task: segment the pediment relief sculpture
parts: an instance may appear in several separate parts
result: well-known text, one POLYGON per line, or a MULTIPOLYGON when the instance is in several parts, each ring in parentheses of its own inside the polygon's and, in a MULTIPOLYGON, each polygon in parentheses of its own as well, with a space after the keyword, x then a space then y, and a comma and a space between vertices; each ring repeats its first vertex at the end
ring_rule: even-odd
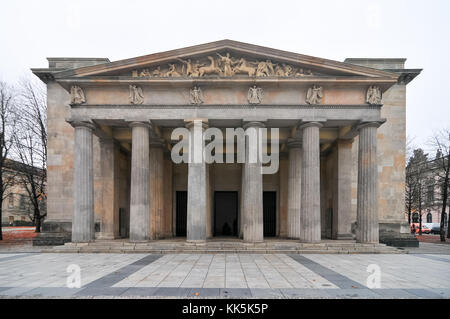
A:
POLYGON ((316 105, 320 104, 323 96, 323 88, 320 86, 314 85, 313 87, 308 89, 306 99, 306 103, 312 105, 316 105))
POLYGON ((228 52, 224 54, 218 53, 214 56, 212 55, 194 60, 190 58, 184 59, 179 58, 175 61, 169 63, 165 65, 161 65, 151 68, 146 68, 132 71, 132 77, 199 77, 210 76, 231 77, 237 75, 242 75, 252 77, 294 77, 313 76, 312 70, 293 66, 286 63, 280 63, 269 60, 251 60, 244 57, 234 57, 228 52))
POLYGON ((203 95, 201 88, 197 86, 194 86, 194 88, 190 90, 190 103, 194 105, 199 105, 203 103, 204 102, 203 95))
POLYGON ((378 105, 382 104, 382 93, 380 87, 373 85, 368 88, 366 96, 366 102, 371 105, 378 105))
POLYGON ((249 88, 248 95, 247 94, 249 104, 254 105, 260 104, 262 101, 262 92, 263 94, 262 88, 260 88, 255 85, 254 86, 249 88))
POLYGON ((79 105, 87 102, 83 91, 79 86, 73 85, 70 90, 70 104, 73 105, 79 105))
POLYGON ((129 102, 132 104, 138 105, 143 104, 144 100, 144 96, 142 88, 138 86, 134 85, 130 85, 129 88, 129 102))

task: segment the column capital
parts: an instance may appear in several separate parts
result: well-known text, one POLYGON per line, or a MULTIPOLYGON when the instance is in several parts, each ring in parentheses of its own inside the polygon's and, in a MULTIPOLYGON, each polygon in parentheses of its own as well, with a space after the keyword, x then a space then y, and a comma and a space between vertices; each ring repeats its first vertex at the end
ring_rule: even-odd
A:
POLYGON ((148 121, 128 121, 128 125, 131 127, 143 127, 152 128, 152 126, 150 122, 148 121))
POLYGON ((202 127, 203 129, 207 129, 209 127, 208 123, 208 119, 204 119, 201 118, 197 119, 186 119, 184 120, 186 128, 191 129, 197 121, 202 123, 202 127))
POLYGON ((309 121, 307 122, 303 122, 299 124, 298 129, 303 129, 309 127, 316 127, 320 128, 324 126, 323 125, 321 122, 317 121, 309 121))
POLYGON ((67 120, 67 121, 71 126, 75 128, 80 127, 84 127, 94 131, 96 128, 95 124, 92 121, 88 120, 67 120))
POLYGON ((369 121, 360 121, 360 122, 356 127, 356 128, 358 131, 363 128, 368 127, 373 127, 377 128, 381 126, 382 124, 386 122, 386 119, 379 119, 381 120, 369 121))
POLYGON ((257 128, 262 128, 266 127, 264 123, 265 122, 259 121, 249 121, 244 123, 243 128, 245 130, 250 127, 257 128))
POLYGON ((302 139, 296 138, 288 138, 286 145, 287 145, 288 149, 298 148, 302 148, 302 139))

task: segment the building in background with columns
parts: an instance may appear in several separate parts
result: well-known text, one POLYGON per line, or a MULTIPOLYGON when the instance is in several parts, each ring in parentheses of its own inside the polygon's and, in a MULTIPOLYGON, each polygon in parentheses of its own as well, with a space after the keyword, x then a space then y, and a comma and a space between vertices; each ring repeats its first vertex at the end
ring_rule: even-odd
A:
MULTIPOLYGON (((235 237, 251 242, 259 242, 270 237, 288 238, 317 243, 324 239, 347 239, 365 243, 385 242, 396 246, 410 243, 409 228, 404 216, 406 86, 421 70, 404 68, 405 59, 349 59, 339 62, 228 40, 211 43, 112 62, 107 59, 89 58, 48 58, 49 67, 32 71, 47 84, 48 104, 48 194, 47 217, 42 230, 53 235, 70 234, 72 242, 127 238, 135 242, 180 237, 197 242, 216 237, 235 237), (279 148, 280 168, 275 174, 260 174, 263 163, 173 163, 170 152, 177 141, 171 136, 174 129, 184 126, 190 130, 200 121, 200 131, 210 128, 252 128, 254 133, 265 128, 279 128, 279 148)), ((224 154, 235 154, 236 148, 225 149, 224 154)), ((246 143, 246 149, 260 147, 246 143)))

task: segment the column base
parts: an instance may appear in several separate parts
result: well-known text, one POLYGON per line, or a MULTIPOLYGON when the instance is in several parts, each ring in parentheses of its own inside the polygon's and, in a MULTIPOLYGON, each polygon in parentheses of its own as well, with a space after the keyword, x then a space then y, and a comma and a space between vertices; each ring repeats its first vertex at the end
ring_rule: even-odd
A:
POLYGON ((186 240, 186 243, 191 244, 199 245, 204 244, 206 244, 206 240, 186 240))
POLYGON ((334 239, 339 240, 352 240, 354 239, 353 235, 349 233, 350 234, 337 234, 336 238, 334 239))
POLYGON ((95 235, 95 239, 104 240, 112 240, 116 239, 116 236, 112 233, 96 233, 95 235))
POLYGON ((389 246, 400 247, 419 247, 419 242, 415 236, 410 233, 409 225, 406 221, 402 222, 391 222, 393 223, 383 222, 379 223, 379 237, 380 242, 389 246))
POLYGON ((71 241, 71 233, 67 232, 42 232, 37 235, 37 236, 33 238, 32 243, 33 246, 58 246, 63 245, 71 241))
POLYGON ((300 239, 299 241, 300 243, 311 244, 321 243, 321 240, 306 240, 300 239))
POLYGON ((133 240, 129 239, 129 242, 132 243, 147 243, 151 241, 152 240, 146 239, 138 240, 140 239, 133 240))

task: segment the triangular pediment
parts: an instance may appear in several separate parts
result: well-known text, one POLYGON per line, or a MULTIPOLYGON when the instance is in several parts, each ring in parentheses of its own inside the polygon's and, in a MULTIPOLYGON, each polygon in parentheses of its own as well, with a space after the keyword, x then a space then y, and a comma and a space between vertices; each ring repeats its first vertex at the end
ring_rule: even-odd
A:
POLYGON ((194 78, 223 77, 282 77, 282 78, 351 76, 395 79, 399 76, 393 73, 346 63, 308 56, 230 40, 223 40, 215 42, 128 59, 63 71, 55 74, 55 78, 71 78, 112 76, 142 78, 181 78, 185 77, 194 78))

